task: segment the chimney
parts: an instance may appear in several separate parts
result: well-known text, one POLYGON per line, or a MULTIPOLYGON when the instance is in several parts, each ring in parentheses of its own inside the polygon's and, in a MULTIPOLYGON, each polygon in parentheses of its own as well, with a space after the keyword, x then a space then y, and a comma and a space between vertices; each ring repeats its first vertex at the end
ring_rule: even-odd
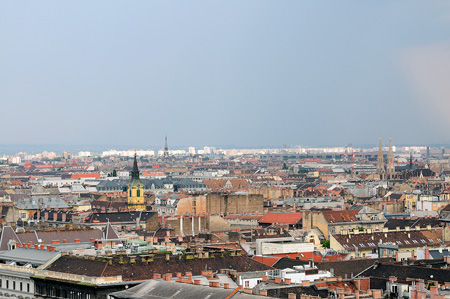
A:
POLYGON ((429 248, 425 248, 425 260, 429 260, 430 259, 429 248))
POLYGON ((285 278, 284 281, 285 286, 286 285, 290 285, 291 283, 291 279, 289 278, 285 278))
POLYGON ((200 285, 201 283, 202 282, 198 279, 194 280, 194 282, 195 285, 200 285))
POLYGON ((288 299, 296 299, 297 297, 295 293, 288 293, 288 299))
POLYGON ((280 277, 276 277, 275 279, 275 283, 280 284, 282 283, 282 278, 280 277))
POLYGON ((436 297, 434 296, 438 295, 438 286, 430 286, 430 294, 431 298, 436 297))
POLYGON ((177 272, 176 275, 176 277, 181 277, 182 275, 182 273, 181 272, 177 272))
POLYGON ((172 274, 171 273, 168 273, 164 274, 163 278, 167 281, 170 281, 172 277, 172 274))
POLYGON ((229 283, 224 283, 224 289, 229 289, 229 283))
POLYGON ((309 280, 303 280, 302 282, 302 286, 305 287, 309 287, 311 283, 309 280))
POLYGON ((263 277, 262 275, 262 281, 265 281, 263 282, 268 281, 268 276, 264 275, 263 277))
POLYGON ((153 279, 156 279, 161 278, 161 274, 155 273, 153 275, 153 279))
POLYGON ((267 290, 260 290, 259 293, 260 296, 267 296, 267 292, 268 294, 267 290))

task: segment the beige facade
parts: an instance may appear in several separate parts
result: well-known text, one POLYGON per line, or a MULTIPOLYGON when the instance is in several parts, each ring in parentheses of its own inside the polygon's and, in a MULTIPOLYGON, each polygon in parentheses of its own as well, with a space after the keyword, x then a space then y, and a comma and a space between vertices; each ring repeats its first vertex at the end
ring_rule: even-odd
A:
POLYGON ((382 212, 364 206, 364 208, 358 211, 351 211, 347 210, 341 211, 307 212, 305 214, 303 220, 303 226, 307 229, 318 228, 324 235, 326 239, 330 239, 331 234, 338 234, 345 232, 357 231, 361 230, 365 231, 369 230, 374 231, 381 231, 386 220, 382 212))

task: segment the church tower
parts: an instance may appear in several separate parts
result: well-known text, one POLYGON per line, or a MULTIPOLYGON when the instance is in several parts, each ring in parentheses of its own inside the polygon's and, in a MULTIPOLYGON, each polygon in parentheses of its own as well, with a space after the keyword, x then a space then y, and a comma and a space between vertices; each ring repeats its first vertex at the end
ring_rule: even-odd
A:
POLYGON ((391 138, 390 136, 389 149, 388 155, 387 172, 390 176, 391 175, 395 173, 394 157, 392 145, 391 138))
POLYGON ((384 173, 385 171, 384 164, 384 160, 382 148, 381 138, 380 136, 379 145, 378 157, 377 164, 377 168, 376 173, 380 175, 384 173))
POLYGON ((136 151, 135 153, 133 167, 131 174, 131 178, 128 187, 128 199, 127 201, 129 209, 140 210, 140 211, 145 210, 145 201, 143 189, 144 186, 139 177, 139 172, 137 162, 136 151))

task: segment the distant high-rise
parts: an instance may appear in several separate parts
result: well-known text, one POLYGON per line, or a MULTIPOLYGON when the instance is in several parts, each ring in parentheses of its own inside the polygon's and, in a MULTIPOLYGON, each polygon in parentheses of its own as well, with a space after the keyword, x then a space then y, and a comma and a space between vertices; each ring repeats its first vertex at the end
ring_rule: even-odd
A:
POLYGON ((164 157, 167 158, 169 157, 169 151, 168 147, 167 134, 165 137, 165 142, 164 153, 164 157))
POLYGON ((393 174, 395 173, 395 169, 394 158, 393 149, 391 139, 391 137, 390 136, 389 147, 387 167, 387 173, 389 174, 393 174))
POLYGON ((382 148, 381 138, 380 136, 379 145, 378 157, 377 164, 377 168, 376 173, 379 174, 383 174, 385 170, 384 165, 384 160, 382 148))
POLYGON ((413 162, 412 153, 410 150, 410 158, 409 165, 409 169, 412 170, 413 166, 413 162))

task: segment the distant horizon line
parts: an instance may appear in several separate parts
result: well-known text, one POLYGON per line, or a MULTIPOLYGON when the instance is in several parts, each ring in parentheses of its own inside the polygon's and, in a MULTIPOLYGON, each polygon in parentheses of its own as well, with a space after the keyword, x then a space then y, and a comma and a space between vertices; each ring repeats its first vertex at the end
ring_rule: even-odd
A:
MULTIPOLYGON (((98 144, 96 145, 78 144, 21 144, 0 144, 0 154, 10 153, 13 151, 16 153, 20 152, 55 151, 59 152, 70 151, 91 151, 96 152, 100 151, 115 150, 121 151, 128 150, 152 150, 156 151, 164 149, 164 145, 135 145, 135 146, 112 144, 98 144)), ((196 149, 202 149, 205 147, 213 147, 216 149, 224 150, 241 149, 283 149, 285 145, 270 145, 248 146, 226 145, 173 145, 172 148, 169 144, 169 150, 181 150, 193 147, 196 149)), ((393 144, 397 147, 426 147, 435 148, 450 147, 450 144, 440 143, 433 143, 429 144, 393 144)), ((296 144, 298 145, 286 145, 285 149, 302 148, 335 148, 339 147, 344 148, 350 145, 302 145, 296 144)), ((378 147, 378 144, 374 143, 375 144, 357 144, 351 146, 354 148, 362 148, 364 149, 378 147)), ((387 147, 387 145, 383 145, 383 147, 387 147)))

